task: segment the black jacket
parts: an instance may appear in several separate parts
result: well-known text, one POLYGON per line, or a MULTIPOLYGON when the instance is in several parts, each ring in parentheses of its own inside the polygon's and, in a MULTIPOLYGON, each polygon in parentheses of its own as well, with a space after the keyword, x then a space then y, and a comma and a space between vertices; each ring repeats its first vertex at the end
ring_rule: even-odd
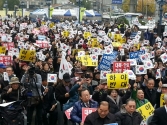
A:
POLYGON ((123 103, 124 104, 125 104, 127 99, 130 98, 131 92, 129 91, 127 91, 125 95, 123 97, 119 96, 117 98, 115 103, 115 100, 113 99, 108 95, 107 100, 108 104, 109 102, 110 108, 110 113, 114 114, 120 111, 120 109, 123 103))
POLYGON ((102 125, 112 123, 116 123, 116 120, 114 115, 110 113, 104 118, 100 118, 99 113, 98 115, 98 111, 96 111, 92 113, 87 116, 84 122, 84 125, 102 125))
MULTIPOLYGON (((56 86, 55 91, 55 95, 56 99, 60 102, 62 108, 62 105, 66 103, 69 99, 69 96, 67 99, 65 96, 66 93, 68 93, 66 90, 65 86, 61 83, 60 84, 56 86)), ((70 87, 71 89, 71 86, 70 87)))
POLYGON ((7 91, 10 90, 8 89, 12 87, 9 85, 5 87, 2 91, 1 98, 6 101, 8 102, 21 100, 25 100, 26 98, 26 89, 25 91, 24 87, 20 86, 18 90, 12 90, 12 92, 7 94, 7 91))
POLYGON ((161 107, 157 109, 154 111, 154 114, 150 124, 148 125, 167 125, 167 113, 165 107, 161 107))
POLYGON ((99 105, 101 101, 107 101, 107 92, 106 92, 102 90, 98 91, 95 91, 93 95, 92 94, 92 98, 93 100, 98 102, 99 105))
POLYGON ((125 109, 121 109, 121 111, 115 114, 116 118, 116 123, 117 121, 118 125, 140 125, 140 124, 143 119, 141 115, 139 114, 141 113, 135 112, 131 115, 133 116, 131 116, 127 113, 125 109))
POLYGON ((54 94, 53 87, 49 86, 48 85, 48 89, 49 89, 47 94, 44 94, 43 91, 44 93, 44 88, 45 87, 41 86, 41 93, 42 91, 43 97, 43 108, 45 111, 49 111, 52 107, 52 105, 56 104, 57 102, 55 98, 54 99, 54 94))
POLYGON ((144 96, 146 100, 147 99, 152 105, 154 108, 154 106, 157 102, 157 90, 156 89, 152 89, 152 92, 150 92, 150 90, 146 87, 143 88, 144 92, 144 96))

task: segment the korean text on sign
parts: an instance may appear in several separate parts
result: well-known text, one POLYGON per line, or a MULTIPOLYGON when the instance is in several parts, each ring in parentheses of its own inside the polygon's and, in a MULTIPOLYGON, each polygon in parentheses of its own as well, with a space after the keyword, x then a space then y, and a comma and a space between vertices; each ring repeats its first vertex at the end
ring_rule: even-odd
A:
POLYGON ((33 61, 34 57, 36 56, 36 52, 33 50, 22 50, 24 49, 20 50, 19 57, 20 60, 27 61, 33 61))
POLYGON ((10 49, 14 48, 14 43, 13 42, 9 42, 7 43, 3 42, 2 45, 2 46, 6 47, 7 50, 12 50, 10 49))
POLYGON ((1 46, 0 49, 0 54, 5 54, 6 52, 6 47, 1 46))
POLYGON ((7 66, 11 65, 11 56, 0 56, 0 63, 2 63, 6 65, 7 66))
POLYGON ((108 89, 114 89, 127 88, 128 86, 129 81, 128 74, 124 73, 110 73, 112 74, 107 74, 107 83, 108 89))
POLYGON ((82 108, 82 122, 84 123, 86 116, 92 113, 93 112, 94 112, 98 109, 94 108, 82 108))
POLYGON ((49 43, 46 41, 44 41, 36 40, 36 45, 37 43, 40 47, 41 48, 49 48, 49 43))
POLYGON ((142 116, 145 121, 150 115, 151 117, 152 113, 153 115, 154 109, 150 102, 149 102, 145 104, 137 109, 137 110, 142 116))
POLYGON ((82 56, 81 59, 83 65, 86 66, 97 66, 98 65, 98 61, 92 61, 92 60, 89 55, 84 55, 86 56, 82 56))
POLYGON ((164 98, 164 94, 161 94, 160 101, 160 107, 163 107, 165 104, 164 98))
POLYGON ((130 62, 113 62, 113 71, 116 73, 121 73, 125 71, 126 70, 130 70, 130 62))

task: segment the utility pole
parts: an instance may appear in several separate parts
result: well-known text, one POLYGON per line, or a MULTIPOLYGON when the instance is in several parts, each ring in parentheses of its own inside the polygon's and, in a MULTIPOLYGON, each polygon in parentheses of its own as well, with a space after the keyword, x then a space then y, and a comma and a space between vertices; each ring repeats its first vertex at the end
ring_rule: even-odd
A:
POLYGON ((137 12, 136 11, 137 0, 130 0, 130 9, 129 9, 131 13, 137 12))

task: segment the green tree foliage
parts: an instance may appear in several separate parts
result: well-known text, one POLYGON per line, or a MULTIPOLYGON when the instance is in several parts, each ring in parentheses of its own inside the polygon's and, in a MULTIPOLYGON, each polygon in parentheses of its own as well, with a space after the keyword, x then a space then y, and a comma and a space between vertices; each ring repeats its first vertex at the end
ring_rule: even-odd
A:
MULTIPOLYGON (((87 10, 91 9, 91 1, 87 0, 80 0, 80 2, 81 7, 83 7, 87 9, 87 10)), ((77 1, 79 1, 79 0, 74 0, 76 1, 72 0, 70 0, 74 3, 76 3, 74 4, 78 6, 79 5, 77 1)))
POLYGON ((129 12, 129 9, 130 5, 129 7, 130 1, 131 0, 124 0, 123 5, 122 3, 122 8, 124 12, 129 12))
MULTIPOLYGON (((19 0, 7 0, 9 10, 14 10, 14 5, 18 5, 18 7, 20 3, 19 0)), ((1 11, 3 8, 4 2, 5 4, 5 0, 0 0, 0 7, 1 11)))

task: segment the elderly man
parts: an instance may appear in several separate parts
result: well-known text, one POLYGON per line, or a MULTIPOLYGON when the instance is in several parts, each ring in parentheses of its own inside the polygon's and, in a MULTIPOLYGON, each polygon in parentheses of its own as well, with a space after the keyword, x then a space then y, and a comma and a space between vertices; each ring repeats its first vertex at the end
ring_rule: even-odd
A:
POLYGON ((82 89, 81 91, 80 89, 79 95, 81 100, 80 100, 74 104, 73 109, 71 112, 70 116, 72 121, 75 123, 82 125, 84 124, 81 122, 82 120, 82 109, 83 107, 92 108, 96 108, 98 107, 98 103, 90 99, 90 94, 88 90, 86 89, 82 89))
POLYGON ((117 121, 118 125, 140 125, 140 124, 143 119, 141 115, 139 114, 141 113, 136 112, 136 104, 135 100, 131 99, 128 99, 126 103, 122 108, 121 111, 115 114, 116 118, 116 123, 117 121))
POLYGON ((12 77, 10 81, 8 86, 5 87, 2 91, 2 96, 1 94, 2 99, 3 99, 7 102, 22 100, 24 100, 26 97, 26 95, 24 87, 20 85, 19 79, 16 77, 12 77))
POLYGON ((164 97, 165 102, 165 106, 159 108, 154 111, 154 114, 150 124, 148 125, 167 125, 167 94, 165 94, 164 97))
POLYGON ((110 107, 108 102, 104 101, 102 101, 99 106, 96 112, 94 112, 88 115, 85 120, 84 125, 102 125, 106 124, 115 123, 116 121, 115 116, 109 112, 109 107, 110 107))

